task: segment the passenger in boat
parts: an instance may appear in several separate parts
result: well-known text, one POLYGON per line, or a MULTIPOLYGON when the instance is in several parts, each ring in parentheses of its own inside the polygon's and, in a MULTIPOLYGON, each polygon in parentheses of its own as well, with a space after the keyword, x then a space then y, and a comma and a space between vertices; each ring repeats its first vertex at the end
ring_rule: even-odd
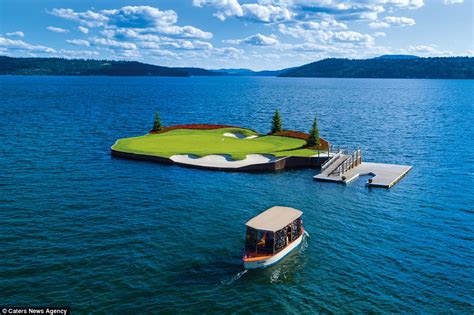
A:
POLYGON ((261 239, 257 244, 258 246, 263 247, 264 247, 266 243, 267 233, 264 233, 262 238, 261 239))
POLYGON ((291 229, 291 225, 288 225, 287 228, 287 243, 288 245, 291 241, 291 234, 292 236, 291 229))

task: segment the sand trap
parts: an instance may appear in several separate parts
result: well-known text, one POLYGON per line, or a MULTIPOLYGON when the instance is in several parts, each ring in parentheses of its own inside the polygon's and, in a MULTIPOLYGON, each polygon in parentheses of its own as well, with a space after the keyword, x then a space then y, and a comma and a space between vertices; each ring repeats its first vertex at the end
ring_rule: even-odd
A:
POLYGON ((236 161, 231 159, 229 155, 208 155, 203 157, 199 157, 194 155, 186 154, 188 155, 174 155, 169 158, 176 163, 181 163, 186 164, 206 167, 223 168, 238 168, 251 165, 269 163, 279 160, 273 156, 269 155, 255 154, 251 154, 247 155, 245 159, 236 161))
POLYGON ((236 138, 243 139, 251 139, 259 137, 256 135, 254 135, 246 137, 246 136, 240 133, 224 133, 223 136, 226 137, 236 138))

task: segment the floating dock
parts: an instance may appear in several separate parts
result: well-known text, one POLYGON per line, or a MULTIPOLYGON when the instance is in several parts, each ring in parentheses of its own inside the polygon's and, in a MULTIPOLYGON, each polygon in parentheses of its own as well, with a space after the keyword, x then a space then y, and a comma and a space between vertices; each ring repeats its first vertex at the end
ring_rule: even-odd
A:
POLYGON ((315 180, 322 181, 326 181, 344 183, 346 184, 356 179, 360 176, 369 175, 373 176, 368 180, 367 185, 375 187, 390 188, 408 173, 412 168, 412 166, 366 162, 362 162, 361 150, 358 150, 349 155, 341 151, 325 163, 322 167, 321 173, 313 177, 315 180))

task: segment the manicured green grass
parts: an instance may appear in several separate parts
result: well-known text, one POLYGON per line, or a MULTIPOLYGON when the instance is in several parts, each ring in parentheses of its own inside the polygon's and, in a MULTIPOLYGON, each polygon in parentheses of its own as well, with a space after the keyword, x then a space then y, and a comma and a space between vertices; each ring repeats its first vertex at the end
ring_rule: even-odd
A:
POLYGON ((301 148, 306 144, 304 140, 294 138, 275 136, 263 136, 252 139, 241 139, 226 137, 222 135, 225 133, 240 133, 246 136, 256 135, 256 133, 248 129, 232 128, 222 128, 220 129, 206 130, 184 129, 178 129, 159 134, 149 134, 137 137, 120 139, 114 144, 113 149, 119 151, 165 157, 168 157, 179 154, 193 154, 199 156, 203 156, 213 154, 230 154, 234 160, 244 159, 249 154, 271 154, 278 157, 287 156, 310 156, 315 154, 314 150, 301 148))

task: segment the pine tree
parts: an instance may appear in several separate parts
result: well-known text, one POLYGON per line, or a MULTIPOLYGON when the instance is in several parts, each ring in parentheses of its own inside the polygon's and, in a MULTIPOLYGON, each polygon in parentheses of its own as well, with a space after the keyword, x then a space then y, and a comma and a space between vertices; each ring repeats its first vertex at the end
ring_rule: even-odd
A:
POLYGON ((319 133, 317 122, 317 120, 315 116, 309 135, 309 137, 307 141, 307 145, 311 147, 314 146, 320 146, 319 133))
POLYGON ((282 123, 280 115, 278 110, 276 110, 273 117, 272 122, 271 134, 272 133, 274 133, 282 131, 282 123))
POLYGON ((160 117, 158 111, 155 113, 155 117, 153 127, 153 131, 159 131, 163 130, 163 128, 160 117))

